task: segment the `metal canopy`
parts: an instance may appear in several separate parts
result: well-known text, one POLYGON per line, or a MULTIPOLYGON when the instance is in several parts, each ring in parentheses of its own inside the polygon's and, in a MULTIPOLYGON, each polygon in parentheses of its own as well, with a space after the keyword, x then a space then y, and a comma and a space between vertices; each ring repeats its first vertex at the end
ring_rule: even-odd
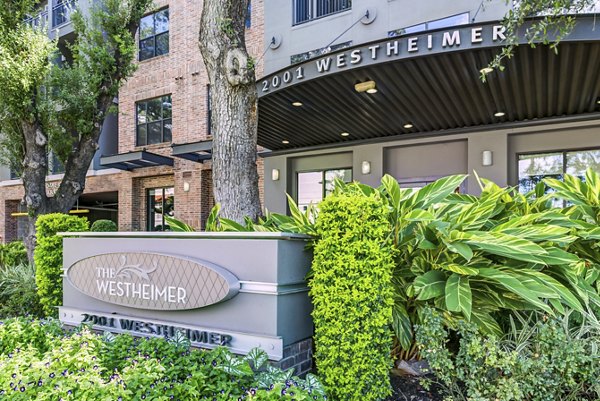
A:
POLYGON ((141 150, 142 151, 137 151, 114 155, 101 157, 100 164, 104 166, 128 171, 139 168, 161 166, 159 165, 173 166, 173 160, 172 158, 156 154, 141 150))
POLYGON ((182 158, 188 160, 201 163, 212 158, 212 140, 205 141, 201 141, 192 143, 182 144, 172 144, 172 155, 176 157, 182 158))
POLYGON ((519 46, 514 57, 506 63, 506 70, 489 74, 486 84, 481 81, 479 69, 488 64, 501 47, 478 48, 410 58, 351 69, 304 81, 260 97, 258 139, 260 145, 275 151, 282 151, 335 144, 402 138, 407 135, 443 133, 447 130, 474 128, 484 130, 555 117, 588 115, 592 118, 600 118, 600 40, 560 43, 557 54, 546 46, 519 46), (375 94, 359 93, 355 91, 354 84, 374 79, 378 90, 375 94), (302 102, 302 107, 293 107, 292 102, 302 102), (504 112, 504 116, 494 116, 498 112, 504 112), (341 132, 348 132, 349 136, 342 137, 341 132), (413 124, 412 128, 405 128, 405 124, 413 124))

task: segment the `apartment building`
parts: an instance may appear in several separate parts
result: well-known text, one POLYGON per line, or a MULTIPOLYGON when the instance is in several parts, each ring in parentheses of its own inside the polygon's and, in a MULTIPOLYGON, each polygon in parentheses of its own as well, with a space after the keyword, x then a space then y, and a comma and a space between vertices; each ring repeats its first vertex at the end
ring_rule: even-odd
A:
MULTIPOLYGON (((259 145, 268 150, 258 164, 265 207, 271 211, 287 212, 286 193, 290 194, 303 206, 320 201, 331 189, 334 177, 377 185, 384 174, 393 175, 403 187, 417 188, 449 174, 471 174, 461 191, 475 194, 480 190, 472 172, 503 185, 513 185, 526 192, 544 177, 560 177, 565 173, 580 175, 587 167, 600 168, 600 30, 594 25, 599 6, 579 16, 575 31, 561 43, 557 54, 546 46, 520 46, 504 71, 492 71, 483 83, 481 73, 503 46, 506 35, 499 21, 518 1, 508 4, 503 0, 408 1, 402 0, 253 0, 247 27, 247 46, 258 62, 259 145)), ((101 140, 101 147, 88 173, 86 189, 72 212, 84 212, 91 220, 108 217, 118 222, 119 230, 165 230, 164 214, 170 214, 200 228, 212 207, 210 105, 208 81, 197 45, 201 0, 157 0, 154 11, 143 17, 139 34, 139 68, 119 93, 119 115, 108 117, 101 140)), ((0 168, 0 233, 4 242, 18 238, 23 191, 19 180, 0 168)), ((67 42, 74 38, 69 19, 70 4, 85 9, 87 0, 51 0, 29 23, 48 25, 49 35, 57 35, 68 62, 67 42)), ((55 163, 47 184, 50 194, 60 178, 60 163, 55 163)))
MULTIPOLYGON (((142 18, 137 36, 138 48, 138 69, 121 90, 118 99, 118 114, 106 118, 100 141, 100 147, 88 172, 85 191, 71 212, 87 216, 92 221, 103 218, 113 219, 122 231, 150 231, 167 229, 163 216, 170 215, 183 220, 196 227, 201 227, 214 204, 212 191, 211 164, 210 97, 208 77, 198 47, 198 37, 202 0, 156 0, 152 11, 142 18)), ((28 23, 46 27, 50 36, 58 38, 63 57, 59 62, 68 62, 69 54, 67 44, 75 38, 69 15, 75 7, 86 13, 92 0, 48 0, 28 23)), ((0 234, 4 243, 19 238, 26 215, 21 202, 23 195, 22 182, 5 167, 0 172, 0 234)), ((248 51, 258 59, 263 52, 262 0, 252 0, 250 15, 246 22, 248 51)), ((51 174, 47 179, 47 189, 50 194, 57 188, 62 172, 60 164, 50 155, 51 174)))
POLYGON ((265 0, 265 43, 270 46, 265 55, 265 76, 258 80, 259 106, 259 144, 272 150, 265 158, 265 205, 270 211, 286 212, 286 192, 292 194, 302 207, 319 201, 331 190, 333 179, 356 180, 376 186, 386 173, 397 179, 402 187, 417 188, 449 174, 472 174, 461 191, 476 194, 480 190, 472 172, 503 185, 513 185, 526 192, 544 177, 561 178, 564 173, 579 175, 588 167, 600 169, 600 31, 596 25, 598 6, 579 16, 575 31, 560 44, 557 55, 547 46, 519 46, 514 57, 506 62, 506 70, 488 72, 486 83, 479 79, 484 69, 505 43, 506 34, 500 22, 508 10, 520 2, 507 3, 503 0, 408 1, 402 0, 265 0))

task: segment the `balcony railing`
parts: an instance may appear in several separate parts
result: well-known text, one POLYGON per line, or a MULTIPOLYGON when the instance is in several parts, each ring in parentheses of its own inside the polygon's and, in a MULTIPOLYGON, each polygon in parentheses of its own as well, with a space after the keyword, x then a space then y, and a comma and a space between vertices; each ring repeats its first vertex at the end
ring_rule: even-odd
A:
POLYGON ((70 21, 70 15, 75 8, 76 4, 76 0, 58 0, 58 3, 53 6, 52 11, 52 28, 62 25, 70 21))
POLYGON ((45 10, 36 15, 36 16, 28 18, 25 21, 26 23, 35 28, 42 28, 48 25, 48 11, 45 10))
POLYGON ((294 0, 294 7, 293 24, 295 25, 304 23, 316 19, 351 9, 352 0, 294 0))

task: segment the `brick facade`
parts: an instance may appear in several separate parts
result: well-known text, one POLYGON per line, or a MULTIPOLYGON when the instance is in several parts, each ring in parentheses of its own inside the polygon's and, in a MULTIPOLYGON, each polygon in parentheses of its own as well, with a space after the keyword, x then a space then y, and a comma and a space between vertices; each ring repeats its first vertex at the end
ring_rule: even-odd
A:
MULTIPOLYGON (((136 102, 164 95, 170 94, 172 102, 172 144, 182 144, 210 139, 207 114, 207 91, 208 79, 198 46, 198 37, 202 0, 157 0, 154 4, 157 10, 165 7, 169 7, 169 53, 139 62, 137 70, 119 92, 118 137, 118 153, 124 153, 145 149, 153 153, 171 156, 171 143, 166 143, 136 147, 136 102)), ((175 187, 175 217, 180 219, 197 228, 203 227, 205 220, 214 204, 210 161, 201 164, 174 157, 174 167, 166 166, 136 169, 132 171, 107 170, 89 171, 84 194, 115 193, 118 204, 118 226, 121 231, 145 231, 147 226, 147 192, 149 188, 175 187)), ((0 231, 3 242, 17 239, 17 217, 11 215, 19 210, 19 204, 23 196, 23 188, 18 181, 0 182, 0 231)), ((252 0, 251 26, 247 31, 247 46, 251 55, 258 60, 263 53, 263 0, 252 0)), ((263 162, 259 160, 261 202, 263 199, 262 176, 263 162)), ((262 66, 259 62, 257 76, 262 75, 262 66)))

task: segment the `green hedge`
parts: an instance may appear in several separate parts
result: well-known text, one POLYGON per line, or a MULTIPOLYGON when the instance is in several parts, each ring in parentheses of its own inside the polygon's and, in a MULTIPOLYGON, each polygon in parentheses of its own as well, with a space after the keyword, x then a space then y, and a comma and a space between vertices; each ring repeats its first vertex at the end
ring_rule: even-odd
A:
POLYGON ((315 226, 320 237, 315 246, 313 265, 313 277, 310 283, 310 294, 314 303, 315 343, 317 368, 330 396, 337 401, 358 401, 381 400, 390 394, 389 371, 392 365, 391 357, 392 337, 391 329, 393 297, 392 283, 393 252, 389 236, 388 212, 378 194, 364 195, 357 186, 352 191, 328 196, 319 206, 320 210, 315 226))
POLYGON ((55 235, 59 232, 77 232, 86 231, 90 228, 86 218, 56 213, 44 215, 39 217, 36 224, 37 236, 37 243, 34 254, 34 259, 36 267, 36 281, 38 288, 38 292, 43 311, 48 316, 52 316, 56 315, 56 311, 55 307, 62 304, 62 245, 62 237, 55 235))
POLYGON ((111 220, 103 219, 102 219, 95 221, 91 226, 90 231, 95 232, 114 232, 118 231, 118 229, 116 223, 111 220))
POLYGON ((14 266, 28 263, 27 252, 25 247, 22 241, 16 241, 4 244, 0 244, 0 268, 8 266, 14 266))

